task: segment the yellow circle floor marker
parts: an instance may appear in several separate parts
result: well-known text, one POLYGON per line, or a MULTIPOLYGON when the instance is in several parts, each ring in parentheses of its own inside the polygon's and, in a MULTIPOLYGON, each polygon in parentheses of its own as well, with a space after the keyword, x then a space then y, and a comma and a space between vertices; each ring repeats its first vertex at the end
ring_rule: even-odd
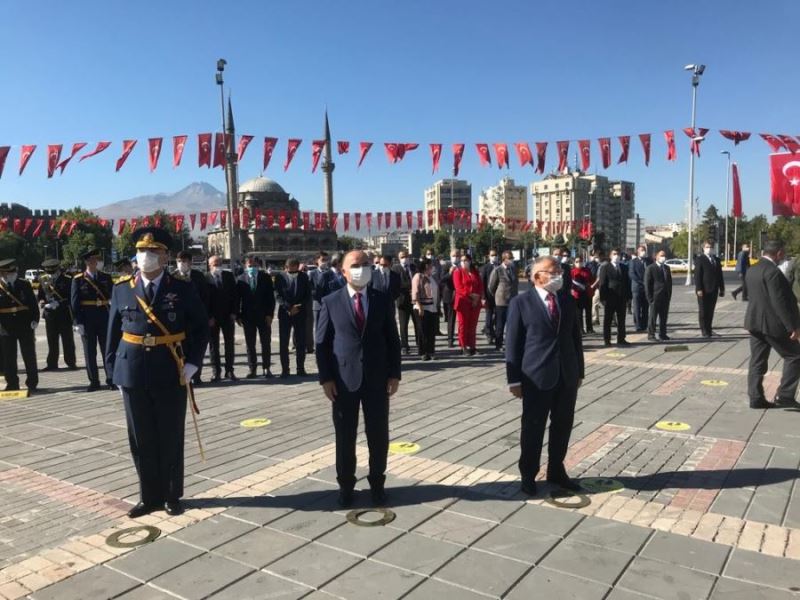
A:
POLYGON ((270 424, 272 420, 265 418, 253 418, 244 420, 240 424, 241 426, 247 428, 256 428, 265 426, 270 424))
POLYGON ((605 356, 612 358, 623 358, 627 355, 626 354, 617 352, 610 352, 612 353, 607 353, 605 356))
POLYGON ((27 389, 22 390, 8 391, 0 391, 0 400, 11 400, 18 399, 27 398, 29 393, 27 389))
POLYGON ((579 481, 582 488, 591 493, 618 493, 624 489, 624 485, 618 480, 607 478, 586 478, 579 481))
POLYGON ((721 380, 712 379, 710 380, 705 380, 701 381, 702 385, 713 387, 723 387, 728 385, 728 382, 721 380))
POLYGON ((398 441, 390 443, 389 448, 389 452, 392 454, 412 454, 417 452, 421 449, 418 443, 398 441))
POLYGON ((691 430, 691 426, 687 423, 670 421, 663 421, 656 423, 655 427, 661 430, 675 432, 691 430))

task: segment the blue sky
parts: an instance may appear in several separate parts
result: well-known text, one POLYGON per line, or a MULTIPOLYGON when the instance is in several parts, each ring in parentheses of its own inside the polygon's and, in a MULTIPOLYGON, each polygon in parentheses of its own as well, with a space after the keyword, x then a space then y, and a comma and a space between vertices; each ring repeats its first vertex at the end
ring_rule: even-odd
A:
MULTIPOLYGON (((5 50, 0 115, 0 145, 14 145, 0 184, 0 201, 15 201, 35 208, 92 207, 146 193, 173 192, 194 181, 207 181, 224 190, 223 172, 196 167, 196 133, 219 129, 219 95, 214 80, 216 58, 227 58, 226 82, 232 90, 237 131, 257 136, 240 167, 240 181, 260 173, 261 143, 265 135, 281 138, 266 175, 279 181, 307 209, 322 209, 322 173, 311 174, 311 139, 321 137, 324 107, 328 105, 334 139, 351 140, 351 154, 335 158, 335 202, 337 211, 420 209, 424 188, 450 172, 452 142, 468 144, 460 176, 472 182, 475 208, 479 190, 498 181, 502 173, 479 165, 474 142, 549 141, 548 168, 554 167, 556 139, 592 138, 593 168, 599 163, 596 137, 632 135, 630 164, 609 168, 607 176, 635 181, 637 210, 649 223, 683 219, 688 191, 688 140, 679 129, 690 124, 691 78, 682 66, 696 61, 708 65, 699 90, 698 125, 713 129, 697 165, 697 192, 702 210, 711 202, 724 206, 726 162, 720 151, 729 148, 740 165, 745 213, 769 212, 768 146, 757 136, 735 148, 715 132, 719 128, 776 133, 800 133, 796 110, 796 3, 789 0, 766 2, 645 2, 630 0, 560 2, 444 0, 267 2, 145 1, 134 3, 87 1, 71 4, 49 1, 6 3, 0 28, 5 50), (66 153, 74 141, 93 141, 112 140, 115 146, 95 158, 70 165, 63 176, 46 179, 46 143, 64 143, 66 153), (146 138, 189 133, 190 141, 181 168, 171 168, 171 151, 164 151, 157 172, 147 170, 146 138), (419 142, 421 146, 398 165, 388 164, 381 144, 387 141, 419 142), (113 172, 123 137, 141 140, 121 172, 113 172), (305 140, 288 173, 282 172, 287 136, 305 140), (446 144, 439 176, 432 176, 428 142, 446 144), (40 145, 22 177, 17 175, 20 144, 40 145), (662 131, 676 129, 678 161, 667 163, 662 131), (652 163, 645 169, 636 134, 653 133, 652 163), (376 142, 362 169, 356 169, 358 141, 376 142)), ((512 151, 511 177, 527 184, 538 178, 530 167, 520 168, 512 151)))

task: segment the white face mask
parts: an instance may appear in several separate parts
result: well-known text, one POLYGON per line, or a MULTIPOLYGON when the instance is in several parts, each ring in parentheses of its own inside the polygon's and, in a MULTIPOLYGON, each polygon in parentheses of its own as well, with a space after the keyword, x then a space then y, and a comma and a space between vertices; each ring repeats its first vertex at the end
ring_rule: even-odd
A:
POLYGON ((611 257, 611 262, 616 265, 619 261, 619 256, 617 255, 615 255, 611 257))
POLYGON ((543 286, 548 292, 555 293, 559 291, 562 287, 563 283, 563 275, 556 275, 551 277, 548 283, 543 286))
POLYGON ((6 283, 10 285, 13 285, 17 278, 17 273, 15 272, 11 272, 4 275, 3 278, 6 283))
POLYGON ((153 272, 159 270, 160 266, 160 258, 157 253, 150 251, 139 251, 136 255, 136 261, 141 271, 145 273, 153 272))
POLYGON ((460 262, 460 258, 456 256, 452 256, 450 260, 453 265, 458 265, 460 262))
POLYGON ((190 263, 180 261, 182 262, 178 262, 178 269, 180 273, 185 275, 189 273, 191 269, 191 267, 190 263))
POLYGON ((389 274, 390 270, 390 267, 380 267, 381 272, 384 274, 389 274))
POLYGON ((104 266, 104 262, 99 260, 96 263, 95 269, 98 271, 102 270, 104 266))
POLYGON ((657 259, 658 264, 664 264, 666 261, 666 257, 664 256, 658 256, 657 259))
POLYGON ((712 253, 712 248, 704 248, 703 250, 705 255, 709 257, 712 253))
POLYGON ((367 286, 371 280, 371 270, 366 267, 354 267, 349 270, 350 276, 350 283, 355 288, 363 288, 367 286))
POLYGON ((569 257, 567 256, 562 256, 561 259, 561 263, 564 264, 568 263, 569 259, 569 257))
POLYGON ((408 265, 408 258, 401 258, 399 262, 400 262, 401 266, 403 266, 404 267, 408 265))
POLYGON ((330 264, 328 262, 324 261, 319 263, 319 269, 322 271, 326 271, 330 268, 330 264))
POLYGON ((428 259, 432 259, 433 257, 433 255, 431 254, 426 254, 426 258, 428 259))
POLYGON ((490 260, 491 264, 497 264, 498 260, 498 258, 495 254, 495 256, 490 256, 490 260))

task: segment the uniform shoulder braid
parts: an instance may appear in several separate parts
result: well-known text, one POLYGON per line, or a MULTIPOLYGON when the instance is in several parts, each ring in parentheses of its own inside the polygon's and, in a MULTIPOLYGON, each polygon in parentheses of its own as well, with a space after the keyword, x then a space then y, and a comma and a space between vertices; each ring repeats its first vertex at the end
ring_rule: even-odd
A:
POLYGON ((116 281, 115 285, 120 285, 118 284, 126 283, 133 279, 133 275, 126 275, 121 277, 116 281))
POLYGON ((78 273, 73 276, 73 279, 77 279, 83 277, 84 275, 84 273, 82 272, 80 273, 78 273))

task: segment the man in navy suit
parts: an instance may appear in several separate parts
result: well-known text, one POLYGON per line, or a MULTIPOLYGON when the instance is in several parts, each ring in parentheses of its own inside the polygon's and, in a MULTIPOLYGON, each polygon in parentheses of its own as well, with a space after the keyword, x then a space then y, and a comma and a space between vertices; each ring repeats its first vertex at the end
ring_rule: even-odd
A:
POLYGON ((391 268, 393 260, 392 255, 382 255, 380 259, 378 266, 373 272, 372 277, 372 286, 378 290, 388 294, 394 302, 400 297, 401 291, 401 276, 391 268))
POLYGON ((239 302, 239 319, 244 331, 249 372, 246 378, 251 379, 257 377, 258 354, 256 348, 256 335, 260 342, 262 373, 265 378, 271 378, 271 327, 275 310, 275 300, 272 277, 260 270, 260 262, 257 257, 249 256, 245 258, 245 271, 237 278, 237 298, 239 302))
POLYGON ((305 376, 306 338, 305 338, 307 311, 312 309, 312 293, 310 281, 307 275, 299 270, 299 260, 295 258, 288 258, 285 265, 286 270, 275 277, 275 290, 278 309, 279 331, 279 350, 282 370, 280 378, 288 378, 290 374, 290 359, 289 350, 290 334, 294 336, 297 372, 298 376, 305 376))
POLYGON ((506 343, 506 363, 508 384, 513 395, 522 399, 523 407, 520 438, 521 452, 519 463, 523 492, 529 495, 536 495, 535 477, 539 471, 544 432, 549 414, 550 421, 548 447, 547 481, 569 490, 579 490, 580 486, 568 477, 563 463, 566 456, 573 423, 577 392, 584 378, 584 363, 581 328, 574 301, 568 293, 559 293, 563 284, 561 268, 553 257, 541 257, 536 259, 531 272, 532 289, 512 299, 508 311, 506 343))
POLYGON ((386 501, 384 487, 389 441, 389 399, 398 389, 401 376, 401 347, 391 297, 369 285, 373 274, 367 255, 361 251, 352 251, 345 256, 341 267, 348 285, 323 298, 315 341, 319 379, 327 398, 331 401, 336 440, 336 458, 337 480, 340 486, 339 503, 342 507, 352 506, 356 467, 356 440, 360 404, 363 408, 369 456, 369 482, 373 504, 382 506, 386 501))

